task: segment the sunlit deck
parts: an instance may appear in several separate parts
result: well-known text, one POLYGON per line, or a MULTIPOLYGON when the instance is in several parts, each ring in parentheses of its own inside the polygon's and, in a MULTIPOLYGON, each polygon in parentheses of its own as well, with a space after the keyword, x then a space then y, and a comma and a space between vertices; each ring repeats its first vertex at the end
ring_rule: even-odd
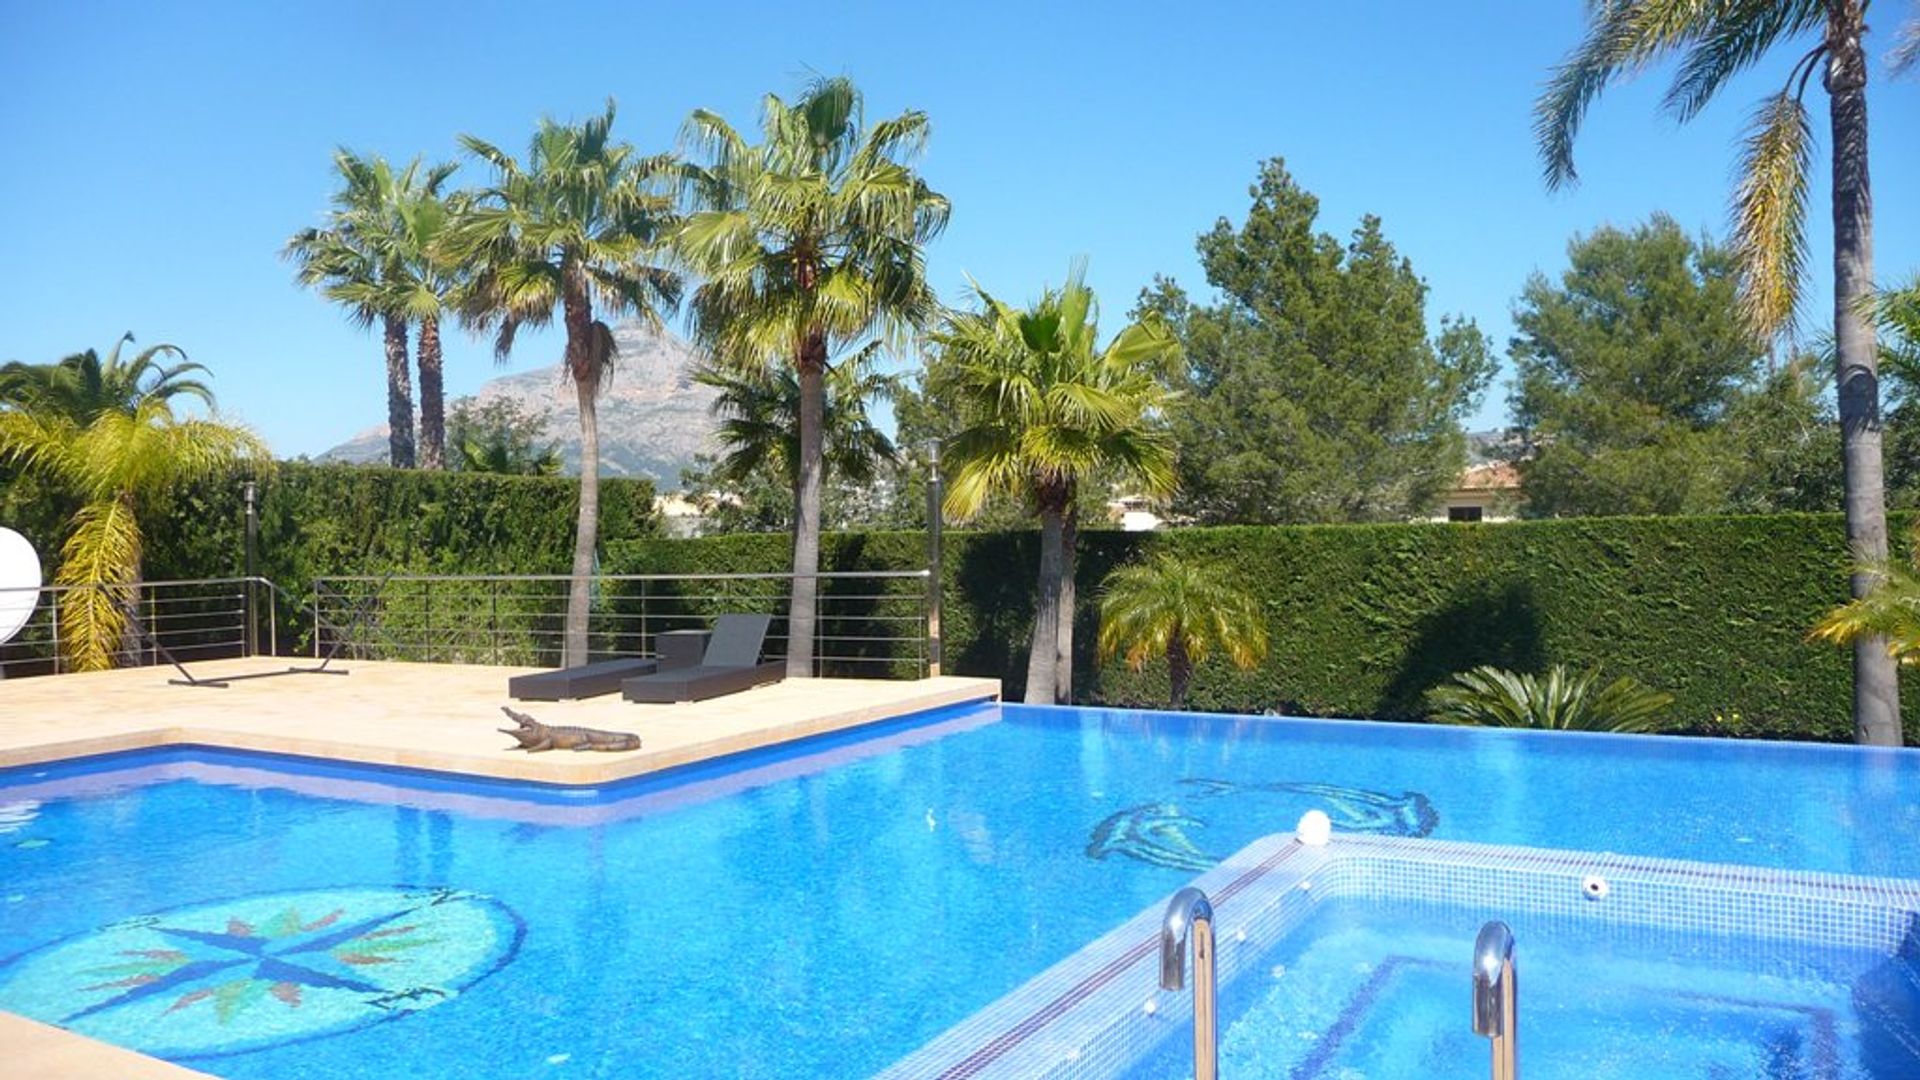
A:
MULTIPOLYGON (((298 674, 233 682, 224 688, 169 685, 172 668, 151 667, 0 682, 0 767, 116 751, 186 743, 548 783, 598 784, 967 701, 998 697, 998 680, 950 676, 907 681, 831 679, 788 680, 705 702, 669 705, 633 704, 613 695, 583 701, 515 704, 506 695, 507 679, 526 668, 363 661, 339 662, 346 675, 298 674), (508 703, 546 723, 637 732, 643 749, 621 753, 520 752, 496 729, 507 724, 499 709, 508 703)), ((199 679, 275 670, 290 662, 263 657, 192 665, 199 679)))

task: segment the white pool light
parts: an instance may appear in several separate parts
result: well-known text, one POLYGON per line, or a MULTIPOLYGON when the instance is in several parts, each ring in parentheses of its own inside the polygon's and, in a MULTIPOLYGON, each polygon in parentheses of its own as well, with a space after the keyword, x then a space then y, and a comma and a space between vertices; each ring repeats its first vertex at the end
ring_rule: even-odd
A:
POLYGON ((1311 847, 1324 847, 1330 842, 1332 828, 1330 818, 1323 811, 1316 809, 1307 812, 1302 816, 1296 828, 1296 840, 1303 845, 1311 847))

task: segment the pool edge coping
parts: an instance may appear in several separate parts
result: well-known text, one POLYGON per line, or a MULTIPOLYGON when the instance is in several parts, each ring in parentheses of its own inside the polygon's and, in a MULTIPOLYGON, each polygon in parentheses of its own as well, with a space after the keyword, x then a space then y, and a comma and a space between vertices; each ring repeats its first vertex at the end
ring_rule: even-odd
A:
POLYGON ((188 747, 281 755, 341 764, 376 766, 459 777, 526 783, 561 788, 597 787, 951 707, 977 703, 998 703, 1002 685, 995 679, 946 676, 942 684, 898 700, 829 711, 798 719, 663 749, 593 755, 607 760, 584 762, 569 754, 547 763, 530 756, 512 758, 370 744, 297 733, 260 732, 210 725, 167 724, 0 748, 0 770, 46 765, 119 753, 188 747))
POLYGON ((121 1080, 219 1080, 213 1075, 0 1009, 0 1045, 8 1046, 9 1060, 25 1070, 21 1075, 38 1080, 100 1080, 103 1076, 121 1080))

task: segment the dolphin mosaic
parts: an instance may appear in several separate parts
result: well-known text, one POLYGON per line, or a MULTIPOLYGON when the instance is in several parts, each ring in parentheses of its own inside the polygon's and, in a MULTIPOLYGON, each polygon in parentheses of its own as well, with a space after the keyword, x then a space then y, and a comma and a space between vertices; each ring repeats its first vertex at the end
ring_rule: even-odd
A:
MULTIPOLYGON (((1336 830, 1380 835, 1426 837, 1438 827, 1439 815, 1424 792, 1404 791, 1396 794, 1330 784, 1291 781, 1249 784, 1205 778, 1181 779, 1193 799, 1218 807, 1220 800, 1245 804, 1264 795, 1306 796, 1308 807, 1326 811, 1336 830)), ((1116 854, 1152 865, 1189 872, 1201 872, 1220 862, 1220 856, 1204 851, 1189 833, 1206 828, 1206 821, 1172 802, 1143 803, 1108 816, 1094 828, 1085 852, 1089 857, 1102 860, 1116 854)))
POLYGON ((1188 778, 1180 782, 1196 789, 1198 796, 1226 796, 1249 792, 1266 792, 1306 795, 1322 802, 1318 807, 1326 812, 1337 830, 1394 836, 1427 837, 1438 827, 1439 815, 1424 792, 1408 791, 1392 794, 1366 789, 1311 782, 1276 782, 1260 784, 1246 784, 1202 778, 1188 778))
POLYGON ((1205 871, 1219 860, 1201 851, 1186 834, 1188 827, 1205 827, 1204 821, 1182 813, 1172 804, 1148 803, 1112 814, 1096 826, 1085 851, 1090 858, 1102 860, 1115 853, 1158 866, 1194 872, 1205 871))

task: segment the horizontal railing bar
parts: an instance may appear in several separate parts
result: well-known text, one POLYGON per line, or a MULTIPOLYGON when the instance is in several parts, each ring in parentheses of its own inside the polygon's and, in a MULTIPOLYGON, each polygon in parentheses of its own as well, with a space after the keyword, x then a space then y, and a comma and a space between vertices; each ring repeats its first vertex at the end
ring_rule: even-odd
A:
MULTIPOLYGON (((697 603, 752 603, 774 607, 790 601, 785 595, 752 597, 735 594, 676 594, 648 596, 629 595, 601 599, 602 604, 622 606, 639 603, 653 609, 662 606, 697 603)), ((463 592, 423 591, 415 593, 403 593, 382 597, 384 603, 418 603, 430 600, 435 603, 526 603, 535 602, 561 604, 566 598, 559 594, 538 597, 506 596, 484 592, 475 593, 463 592)), ((853 595, 834 594, 820 597, 821 607, 833 607, 854 604, 911 604, 923 602, 919 593, 909 595, 897 594, 853 595)), ((204 601, 215 597, 173 597, 164 601, 171 603, 204 601)), ((330 599, 348 600, 348 594, 339 593, 330 599)), ((617 606, 598 609, 610 613, 617 613, 617 606)))
MULTIPOLYGON (((901 571, 830 571, 807 575, 797 575, 785 572, 739 573, 635 574, 583 575, 590 582, 642 582, 688 580, 789 580, 797 577, 821 580, 866 579, 925 579, 931 572, 924 569, 901 571)), ((548 582, 571 582, 581 575, 555 574, 511 575, 503 574, 479 574, 475 575, 347 575, 315 577, 316 584, 323 582, 389 584, 448 581, 548 582)))
POLYGON ((245 584, 250 583, 272 586, 272 582, 262 577, 230 577, 224 578, 182 579, 132 583, 125 585, 115 585, 104 583, 66 584, 48 584, 36 586, 0 586, 0 592, 64 592, 88 589, 150 589, 172 587, 245 584))

